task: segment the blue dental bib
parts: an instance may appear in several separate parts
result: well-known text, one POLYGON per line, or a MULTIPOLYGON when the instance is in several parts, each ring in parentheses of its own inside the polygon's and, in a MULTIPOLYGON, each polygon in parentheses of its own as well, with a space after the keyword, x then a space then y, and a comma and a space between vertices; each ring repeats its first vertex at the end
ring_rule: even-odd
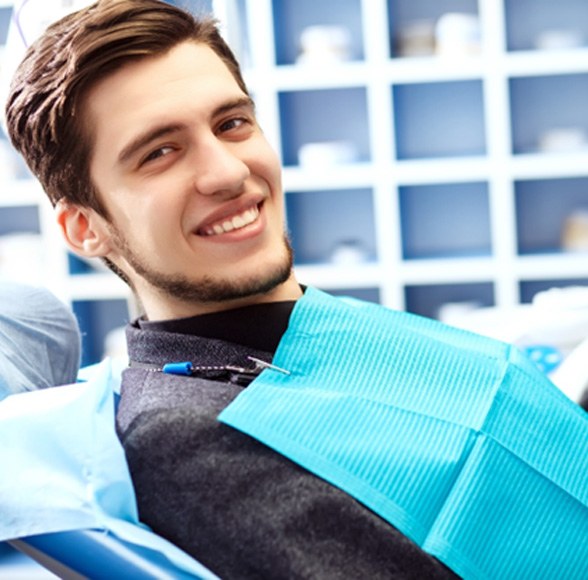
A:
POLYGON ((353 496, 465 578, 588 578, 588 415, 551 384, 520 351, 509 345, 446 326, 431 320, 362 303, 346 302, 310 288, 298 302, 272 363, 290 374, 267 368, 218 418, 257 439, 353 496))

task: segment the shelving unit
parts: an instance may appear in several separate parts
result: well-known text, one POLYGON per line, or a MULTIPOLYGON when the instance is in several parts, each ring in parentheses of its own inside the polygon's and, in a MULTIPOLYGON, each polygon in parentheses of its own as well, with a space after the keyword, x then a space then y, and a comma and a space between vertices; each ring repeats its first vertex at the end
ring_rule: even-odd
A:
MULTIPOLYGON (((552 286, 588 282, 587 251, 570 251, 562 241, 570 219, 588 208, 588 4, 583 0, 363 0, 222 0, 204 3, 222 18, 228 37, 239 56, 265 132, 283 160, 288 221, 296 256, 296 269, 301 282, 435 317, 447 302, 467 302, 508 307, 531 300, 534 292, 552 286), (479 52, 436 54, 429 37, 429 54, 405 56, 409 31, 433 30, 444 14, 458 12, 476 16, 480 27, 479 52), (344 59, 299 59, 302 34, 312 26, 336 26, 348 31, 349 45, 344 59)), ((41 235, 43 255, 38 267, 39 280, 77 308, 92 325, 86 330, 96 344, 102 337, 109 311, 120 325, 131 294, 111 273, 72 266, 53 221, 52 211, 40 190, 19 173, 20 179, 5 181, 0 196, 0 232, 16 206, 39 212, 31 227, 41 235)), ((198 0, 189 4, 199 10, 198 0)))
POLYGON ((533 289, 588 281, 587 253, 567 251, 562 242, 566 221, 588 206, 588 5, 581 0, 564 0, 556 4, 545 0, 329 0, 239 0, 240 22, 246 22, 244 52, 247 80, 256 99, 265 131, 282 156, 289 222, 300 280, 333 291, 367 295, 391 307, 434 316, 446 302, 467 302, 508 307, 532 299, 533 289), (438 54, 430 43, 430 54, 403 57, 402 41, 412 29, 434 28, 444 14, 458 12, 476 16, 481 29, 478 53, 438 54), (326 63, 309 59, 297 63, 303 34, 311 26, 338 26, 348 30, 351 41, 345 58, 326 63), (320 150, 315 164, 301 154, 310 142, 352 143, 356 155, 354 162, 335 163, 320 150))

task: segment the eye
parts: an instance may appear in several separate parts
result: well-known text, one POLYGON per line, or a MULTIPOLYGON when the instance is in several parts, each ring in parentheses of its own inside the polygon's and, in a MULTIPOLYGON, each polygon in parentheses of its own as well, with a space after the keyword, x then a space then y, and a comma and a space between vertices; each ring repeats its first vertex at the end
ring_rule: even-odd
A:
POLYGON ((143 165, 165 156, 169 154, 174 151, 174 148, 170 146, 162 146, 149 153, 147 156, 142 159, 140 165, 143 165))
POLYGON ((249 123, 249 119, 242 117, 236 117, 223 122, 219 127, 219 132, 225 132, 233 130, 238 129, 248 123, 249 123))

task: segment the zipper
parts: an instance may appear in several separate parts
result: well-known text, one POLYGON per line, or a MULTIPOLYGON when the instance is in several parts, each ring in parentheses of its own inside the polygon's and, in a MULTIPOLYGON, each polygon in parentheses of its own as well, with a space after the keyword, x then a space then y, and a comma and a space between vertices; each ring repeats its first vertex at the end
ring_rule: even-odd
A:
POLYGON ((249 368, 232 365, 195 365, 189 361, 171 362, 161 365, 157 365, 133 361, 129 361, 129 367, 137 368, 141 368, 150 372, 159 372, 172 375, 218 379, 224 378, 230 382, 244 386, 250 384, 263 370, 268 369, 274 370, 287 375, 292 374, 287 370, 276 366, 263 360, 248 356, 247 358, 253 362, 254 366, 249 368))

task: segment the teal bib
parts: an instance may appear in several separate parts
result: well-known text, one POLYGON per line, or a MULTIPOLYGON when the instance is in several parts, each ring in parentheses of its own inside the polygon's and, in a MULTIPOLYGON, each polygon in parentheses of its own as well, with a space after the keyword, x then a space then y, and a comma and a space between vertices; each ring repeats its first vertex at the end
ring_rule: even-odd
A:
POLYGON ((353 496, 465 578, 509 579, 538 578, 588 579, 588 415, 558 390, 516 348, 426 319, 376 306, 344 301, 310 288, 298 302, 272 363, 290 374, 267 368, 218 418, 257 439, 353 496))

